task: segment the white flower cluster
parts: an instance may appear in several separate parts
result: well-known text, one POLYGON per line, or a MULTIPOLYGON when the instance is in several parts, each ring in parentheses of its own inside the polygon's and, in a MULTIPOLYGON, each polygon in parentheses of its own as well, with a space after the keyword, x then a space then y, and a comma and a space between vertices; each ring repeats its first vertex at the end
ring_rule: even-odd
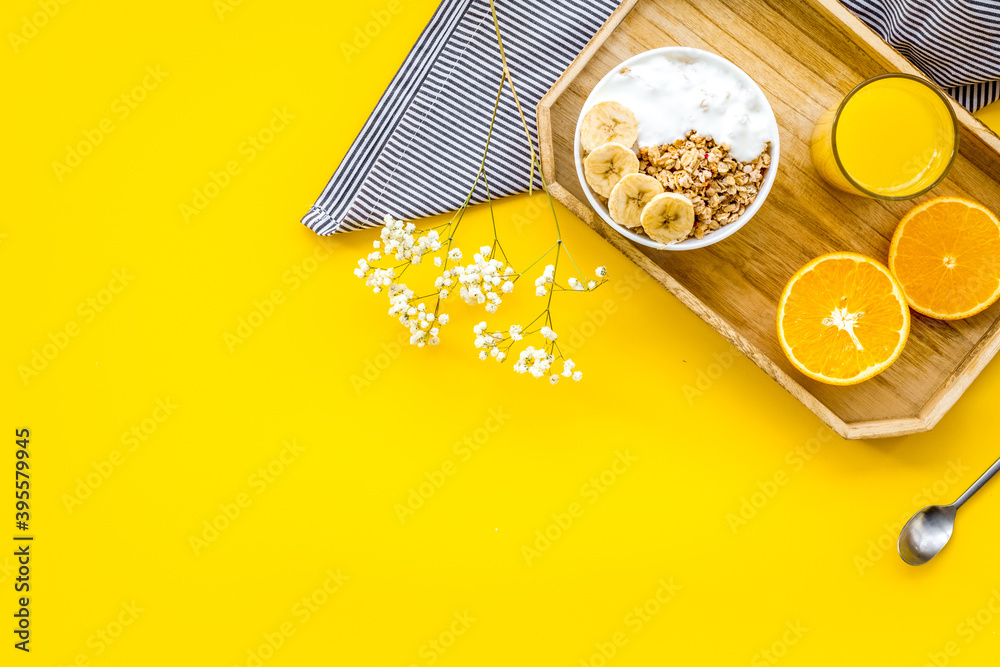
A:
POLYGON ((476 335, 475 342, 475 348, 480 349, 479 356, 480 360, 486 360, 488 356, 493 357, 496 361, 501 362, 506 358, 506 354, 497 347, 503 341, 504 337, 502 333, 498 332, 487 332, 487 323, 484 321, 476 325, 473 330, 476 335))
POLYGON ((414 264, 419 264, 421 259, 422 255, 439 250, 442 247, 437 230, 431 230, 427 233, 417 239, 417 246, 411 261, 414 264))
POLYGON ((390 215, 386 215, 381 233, 381 238, 384 245, 384 252, 386 256, 392 256, 399 261, 410 261, 414 264, 420 264, 422 255, 440 250, 442 246, 437 230, 432 230, 418 238, 414 237, 415 226, 412 222, 408 223, 393 219, 390 215))
MULTIPOLYGON (((359 278, 365 280, 365 284, 372 289, 374 293, 378 293, 382 291, 383 287, 390 287, 394 285, 395 269, 391 267, 384 269, 380 269, 371 267, 366 259, 364 258, 358 260, 358 268, 354 269, 354 274, 359 278)), ((378 254, 373 252, 368 259, 374 261, 379 258, 372 259, 372 255, 378 254)))
POLYGON ((546 287, 551 288, 554 283, 555 266, 551 264, 545 267, 542 276, 536 279, 535 283, 536 287, 536 296, 543 297, 548 293, 546 287))
MULTIPOLYGON (((574 371, 575 363, 569 359, 564 360, 564 366, 562 375, 567 378, 571 377, 575 381, 580 381, 582 378, 582 371, 574 371)), ((557 380, 550 380, 554 385, 557 380)))
MULTIPOLYGON (((380 238, 372 243, 373 250, 358 262, 354 274, 376 293, 386 290, 389 298, 389 315, 394 317, 409 330, 411 344, 420 347, 439 344, 440 328, 448 323, 449 315, 435 312, 457 285, 461 298, 470 305, 485 304, 486 312, 495 313, 505 294, 512 292, 518 275, 514 269, 493 256, 493 246, 481 246, 470 263, 462 265, 463 253, 459 248, 448 248, 446 261, 453 264, 435 278, 437 305, 430 307, 419 301, 429 297, 414 298, 414 291, 397 281, 396 267, 378 268, 374 263, 392 258, 404 264, 420 264, 423 256, 441 251, 443 246, 438 232, 434 229, 418 237, 415 224, 396 220, 386 215, 380 238)), ((537 333, 545 340, 542 348, 529 346, 520 352, 514 367, 515 372, 540 377, 548 376, 550 384, 556 384, 562 376, 578 381, 583 377, 572 360, 564 359, 561 374, 553 368, 558 350, 558 334, 547 325, 529 333, 537 333)), ((475 345, 481 359, 492 358, 498 362, 504 362, 514 343, 523 340, 526 334, 520 325, 513 325, 506 331, 489 332, 487 322, 481 322, 474 327, 475 345)), ((543 296, 563 287, 555 282, 555 264, 548 264, 535 282, 536 295, 543 296)), ((591 280, 585 284, 576 278, 568 278, 569 290, 590 291, 607 281, 607 270, 603 266, 596 269, 597 281, 591 280)), ((436 267, 446 266, 441 254, 432 261, 436 267)))
POLYGON ((406 312, 410 308, 409 301, 414 295, 412 291, 406 288, 405 284, 401 285, 393 284, 389 289, 389 297, 390 307, 387 313, 391 316, 401 316, 401 320, 405 324, 402 319, 403 317, 407 317, 406 312))
POLYGON ((597 281, 591 280, 585 285, 580 281, 574 277, 569 277, 568 282, 570 288, 576 291, 585 291, 594 289, 598 286, 597 281))
MULTIPOLYGON (((544 349, 539 349, 529 346, 521 352, 518 360, 514 366, 514 371, 522 374, 527 373, 537 378, 541 378, 550 372, 555 357, 544 349)), ((582 380, 582 372, 574 371, 575 363, 569 359, 564 359, 562 376, 578 381, 582 380)), ((561 377, 557 374, 552 372, 549 376, 549 383, 555 385, 561 377)))
MULTIPOLYGON (((520 354, 513 367, 514 371, 520 374, 529 374, 538 379, 548 374, 550 383, 555 385, 561 377, 551 371, 555 358, 547 349, 527 346, 520 354)), ((482 348, 479 355, 481 359, 487 359, 487 351, 498 361, 502 361, 507 355, 497 347, 505 340, 503 332, 487 332, 487 322, 482 322, 473 328, 476 335, 475 347, 482 348)), ((562 376, 578 381, 582 378, 582 372, 573 370, 576 365, 571 359, 564 359, 562 376)), ((523 338, 522 327, 518 325, 512 325, 507 333, 511 341, 516 342, 523 338)), ((544 326, 538 331, 548 342, 553 343, 559 336, 550 327, 544 326)))
POLYGON ((529 373, 534 377, 539 378, 546 374, 554 360, 554 356, 548 353, 545 349, 528 346, 520 353, 518 361, 514 365, 514 371, 518 373, 529 373))
POLYGON ((445 270, 442 275, 437 277, 434 284, 439 293, 438 295, 440 299, 446 299, 450 292, 446 287, 450 287, 453 283, 452 275, 453 275, 451 270, 445 270))
POLYGON ((403 284, 394 284, 389 287, 389 295, 390 307, 388 312, 390 316, 398 316, 399 321, 410 330, 410 344, 420 347, 427 345, 437 345, 440 341, 439 336, 439 326, 434 325, 436 319, 438 325, 443 325, 447 323, 448 317, 445 313, 435 317, 434 313, 428 311, 425 304, 421 303, 415 306, 410 303, 414 293, 403 284))
MULTIPOLYGON (((488 246, 483 246, 473 257, 474 262, 464 266, 459 264, 453 269, 446 272, 434 283, 439 290, 452 284, 452 277, 456 277, 460 285, 460 295, 466 303, 473 305, 485 303, 486 312, 494 313, 502 300, 499 293, 507 294, 513 290, 514 284, 509 278, 515 273, 513 268, 494 258, 487 259, 493 250, 488 246)), ((461 252, 453 248, 449 253, 449 258, 455 253, 454 259, 461 259, 461 252)))

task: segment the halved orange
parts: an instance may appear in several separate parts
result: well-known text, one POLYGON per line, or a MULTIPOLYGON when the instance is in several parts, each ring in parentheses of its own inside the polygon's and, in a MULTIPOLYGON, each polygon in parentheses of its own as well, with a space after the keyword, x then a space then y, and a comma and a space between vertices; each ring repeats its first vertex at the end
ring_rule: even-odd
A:
POLYGON ((977 314, 994 303, 1000 296, 1000 222, 994 214, 977 202, 957 197, 937 197, 913 208, 902 218, 893 236, 888 257, 890 270, 902 286, 909 305, 918 312, 937 319, 960 319, 977 314))
POLYGON ((779 302, 777 320, 778 338, 787 357, 795 367, 810 378, 833 385, 851 385, 867 380, 888 368, 899 356, 907 340, 910 324, 910 315, 901 286, 884 266, 872 258, 852 252, 839 252, 820 256, 802 267, 787 284, 779 302))

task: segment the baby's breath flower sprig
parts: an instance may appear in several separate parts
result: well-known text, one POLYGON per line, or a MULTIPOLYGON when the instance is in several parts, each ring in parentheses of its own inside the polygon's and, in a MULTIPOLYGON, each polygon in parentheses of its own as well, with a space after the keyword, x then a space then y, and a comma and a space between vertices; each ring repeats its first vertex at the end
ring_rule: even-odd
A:
POLYGON ((442 311, 442 304, 456 293, 469 306, 483 306, 487 313, 494 314, 506 296, 514 291, 516 283, 536 266, 551 258, 535 281, 535 295, 546 299, 543 311, 525 325, 513 324, 505 330, 490 331, 485 320, 474 327, 474 345, 483 361, 491 358, 500 363, 516 355, 513 371, 539 378, 546 376, 553 385, 563 377, 578 381, 583 377, 572 360, 564 357, 558 343, 559 336, 553 328, 552 302, 555 292, 590 292, 607 282, 606 267, 598 267, 592 279, 585 279, 564 242, 555 208, 508 65, 494 2, 489 1, 498 43, 502 69, 480 166, 467 195, 450 220, 421 231, 411 222, 404 222, 386 214, 380 240, 373 241, 373 251, 359 261, 354 273, 375 293, 386 292, 389 300, 388 313, 409 330, 411 346, 439 345, 441 328, 449 322, 450 316, 442 311), (522 271, 515 269, 500 241, 486 165, 500 102, 505 86, 509 88, 524 129, 530 152, 529 194, 533 188, 536 169, 551 210, 557 240, 522 271), (460 224, 480 183, 484 186, 489 207, 493 236, 492 242, 467 257, 454 241, 460 224), (435 274, 432 288, 419 296, 400 279, 412 266, 425 263, 426 257, 435 274), (560 258, 565 254, 576 273, 563 283, 557 280, 560 258), (525 346, 519 350, 513 348, 523 341, 525 346), (554 367, 561 360, 561 370, 554 367))

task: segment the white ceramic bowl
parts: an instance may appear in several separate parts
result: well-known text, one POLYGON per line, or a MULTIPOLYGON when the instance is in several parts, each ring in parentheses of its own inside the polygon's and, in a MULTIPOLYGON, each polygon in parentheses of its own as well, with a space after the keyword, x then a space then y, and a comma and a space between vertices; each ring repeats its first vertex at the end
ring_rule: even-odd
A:
POLYGON ((637 243, 651 248, 676 251, 700 248, 716 243, 734 234, 752 218, 763 204, 775 180, 778 169, 780 148, 778 127, 773 111, 759 87, 748 75, 731 62, 717 55, 698 49, 686 47, 664 47, 645 52, 632 57, 616 66, 595 86, 583 107, 589 110, 591 99, 595 97, 613 74, 625 67, 632 66, 640 61, 660 55, 674 55, 687 58, 696 57, 719 65, 743 80, 754 89, 760 92, 771 118, 771 130, 770 165, 765 174, 764 180, 754 201, 737 220, 715 231, 708 233, 701 239, 692 238, 673 244, 658 243, 646 236, 635 233, 612 220, 606 205, 601 203, 586 181, 583 170, 583 158, 580 139, 580 128, 583 118, 582 113, 575 129, 574 152, 578 177, 590 204, 600 217, 619 233, 637 243))

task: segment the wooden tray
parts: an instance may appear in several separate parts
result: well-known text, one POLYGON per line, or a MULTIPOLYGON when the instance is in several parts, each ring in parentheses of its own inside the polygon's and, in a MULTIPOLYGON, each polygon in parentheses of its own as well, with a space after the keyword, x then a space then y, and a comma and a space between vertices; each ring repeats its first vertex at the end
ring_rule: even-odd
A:
POLYGON ((786 282, 799 267, 820 254, 849 249, 886 261, 890 238, 900 218, 911 206, 932 196, 955 194, 973 198, 1000 212, 1000 140, 967 111, 953 103, 961 125, 960 152, 946 181, 928 195, 909 202, 883 202, 840 193, 825 185, 812 166, 807 145, 816 119, 862 80, 888 71, 921 73, 835 0, 626 0, 545 96, 537 109, 543 170, 555 196, 729 340, 841 435, 851 439, 893 436, 932 429, 1000 347, 1000 303, 970 319, 954 322, 935 321, 914 313, 909 343, 897 363, 876 378, 852 387, 831 387, 808 379, 790 365, 777 342, 775 320, 777 301, 786 282), (691 46, 714 52, 738 64, 760 85, 778 118, 781 152, 777 181, 758 215, 734 236, 707 248, 681 252, 658 251, 632 244, 602 221, 586 203, 573 160, 574 131, 581 107, 592 88, 609 70, 628 57, 653 48, 674 45, 691 46))

